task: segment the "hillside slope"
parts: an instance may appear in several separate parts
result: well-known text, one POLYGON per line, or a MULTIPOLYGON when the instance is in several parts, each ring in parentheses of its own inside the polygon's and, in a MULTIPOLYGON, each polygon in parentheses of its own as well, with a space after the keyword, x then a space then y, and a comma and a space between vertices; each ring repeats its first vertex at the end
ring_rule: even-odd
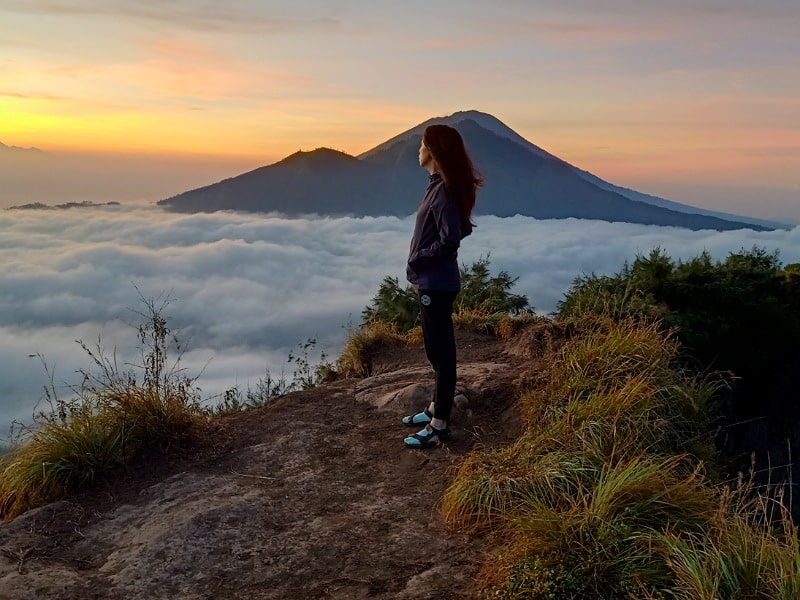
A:
POLYGON ((191 450, 153 457, 135 469, 75 498, 34 510, 0 527, 0 600, 55 598, 152 599, 379 598, 429 599, 447 593, 449 598, 470 599, 483 545, 444 528, 437 507, 453 468, 472 448, 502 444, 514 437, 520 428, 514 405, 519 385, 535 371, 534 346, 517 337, 513 348, 491 336, 459 331, 457 337, 460 365, 453 441, 446 447, 423 452, 404 449, 401 439, 410 432, 399 423, 400 416, 422 405, 431 392, 432 377, 421 347, 393 348, 373 357, 373 377, 338 381, 283 397, 267 407, 216 419, 191 450))

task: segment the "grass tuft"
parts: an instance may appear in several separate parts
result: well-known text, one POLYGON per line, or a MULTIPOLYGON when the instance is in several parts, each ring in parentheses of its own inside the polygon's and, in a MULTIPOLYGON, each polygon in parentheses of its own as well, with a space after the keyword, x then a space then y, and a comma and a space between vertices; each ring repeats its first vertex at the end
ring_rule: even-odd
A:
POLYGON ((100 414, 87 405, 80 405, 63 421, 52 420, 46 422, 22 444, 13 448, 11 452, 0 459, 0 517, 12 518, 34 506, 56 500, 90 482, 98 475, 125 463, 131 452, 133 446, 130 432, 123 422, 114 421, 106 414, 100 414))
POLYGON ((204 419, 192 379, 185 376, 179 366, 179 359, 171 365, 168 360, 168 349, 171 333, 162 314, 166 301, 158 306, 152 301, 145 301, 148 309, 147 319, 138 329, 142 352, 140 371, 118 368, 114 357, 108 357, 99 345, 93 349, 79 342, 96 367, 96 372, 83 372, 84 378, 74 397, 66 400, 58 398, 52 385, 46 394, 52 410, 37 414, 33 425, 22 430, 11 451, 0 458, 0 518, 10 519, 36 506, 62 498, 107 473, 125 465, 146 450, 165 450, 186 440, 204 419))
POLYGON ((400 345, 406 343, 406 337, 399 334, 394 326, 381 321, 372 321, 361 326, 350 333, 345 343, 336 365, 336 369, 339 374, 346 377, 350 376, 365 377, 372 375, 372 362, 375 352, 382 348, 400 345))

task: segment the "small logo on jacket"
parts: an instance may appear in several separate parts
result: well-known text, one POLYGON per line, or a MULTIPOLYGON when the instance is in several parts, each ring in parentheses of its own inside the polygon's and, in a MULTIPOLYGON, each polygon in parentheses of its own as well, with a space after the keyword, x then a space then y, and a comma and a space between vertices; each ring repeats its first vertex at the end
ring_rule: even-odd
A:
POLYGON ((422 294, 420 300, 422 305, 425 306, 429 306, 431 303, 431 297, 426 294, 422 294))

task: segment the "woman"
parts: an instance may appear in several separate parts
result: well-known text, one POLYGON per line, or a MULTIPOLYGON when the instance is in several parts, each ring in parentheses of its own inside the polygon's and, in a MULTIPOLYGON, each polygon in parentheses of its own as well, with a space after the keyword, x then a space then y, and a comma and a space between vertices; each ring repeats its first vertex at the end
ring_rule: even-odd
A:
POLYGON ((446 125, 431 125, 425 129, 419 151, 419 164, 429 172, 429 185, 418 209, 407 266, 407 278, 418 292, 424 344, 426 355, 435 372, 435 386, 433 398, 428 407, 420 413, 403 417, 402 422, 409 426, 425 426, 420 431, 405 438, 404 443, 408 448, 425 448, 448 441, 451 434, 448 424, 452 407, 456 381, 456 350, 452 316, 453 304, 461 286, 457 252, 461 240, 471 232, 474 225, 471 220, 477 189, 483 182, 469 158, 460 135, 455 129, 446 125))

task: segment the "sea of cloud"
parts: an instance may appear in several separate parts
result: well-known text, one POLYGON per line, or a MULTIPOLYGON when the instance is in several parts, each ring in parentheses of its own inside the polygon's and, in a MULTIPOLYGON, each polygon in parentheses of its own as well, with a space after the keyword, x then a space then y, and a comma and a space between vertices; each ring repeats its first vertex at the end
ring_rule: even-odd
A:
MULTIPOLYGON (((285 219, 267 215, 226 212, 191 215, 168 213, 151 205, 130 203, 121 206, 56 210, 8 210, 0 214, 0 438, 5 437, 12 421, 29 422, 36 407, 42 408, 45 386, 53 385, 57 393, 66 397, 92 363, 76 341, 100 345, 121 364, 140 361, 135 328, 145 307, 140 298, 169 302, 162 312, 186 348, 181 364, 189 375, 199 375, 198 384, 208 404, 233 385, 245 389, 266 374, 291 378, 295 363, 286 363, 289 353, 300 354, 300 345, 310 338, 317 340, 308 357, 313 364, 321 351, 335 359, 350 328, 360 323, 362 312, 386 275, 402 280, 414 217, 285 219)), ((526 217, 505 218, 479 217, 476 232, 461 245, 460 260, 466 264, 489 254, 493 272, 504 270, 519 278, 514 292, 525 294, 538 313, 550 314, 578 275, 618 273, 624 263, 659 246, 675 259, 688 259, 705 250, 720 261, 730 253, 756 246, 779 253, 782 263, 800 262, 800 228, 770 232, 746 230, 715 232, 572 219, 541 221, 526 217)))

